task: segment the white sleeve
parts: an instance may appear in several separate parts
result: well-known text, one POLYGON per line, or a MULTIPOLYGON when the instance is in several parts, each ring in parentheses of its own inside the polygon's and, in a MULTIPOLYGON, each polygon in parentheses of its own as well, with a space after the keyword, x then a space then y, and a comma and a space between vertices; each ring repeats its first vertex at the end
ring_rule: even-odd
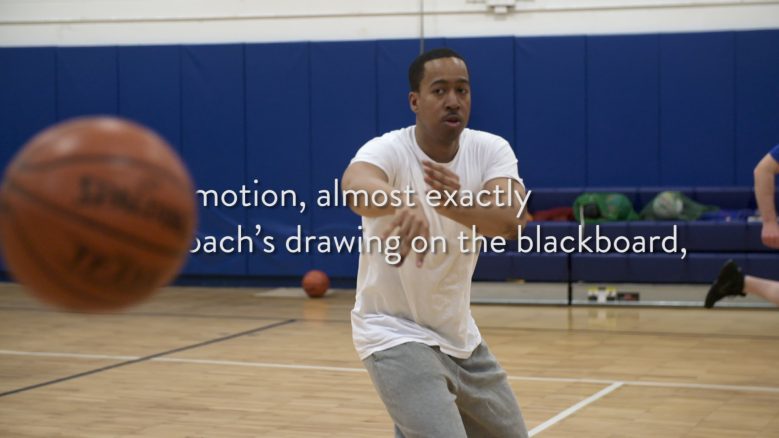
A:
POLYGON ((397 158, 391 145, 384 141, 381 136, 369 141, 360 148, 350 163, 361 162, 365 162, 376 166, 383 170, 391 183, 395 178, 397 167, 397 158))
POLYGON ((509 178, 520 182, 524 188, 524 183, 518 173, 518 161, 509 143, 502 139, 493 146, 487 154, 483 183, 495 178, 509 178))

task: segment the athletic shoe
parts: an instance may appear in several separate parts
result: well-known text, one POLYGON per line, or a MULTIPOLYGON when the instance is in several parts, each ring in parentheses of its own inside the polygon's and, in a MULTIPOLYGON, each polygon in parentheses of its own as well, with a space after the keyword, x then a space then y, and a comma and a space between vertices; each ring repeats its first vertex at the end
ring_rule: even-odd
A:
POLYGON ((727 296, 737 296, 735 295, 746 296, 743 291, 744 285, 744 275, 738 265, 732 260, 728 260, 721 269, 716 280, 712 285, 705 299, 704 307, 709 308, 713 307, 716 302, 727 296))

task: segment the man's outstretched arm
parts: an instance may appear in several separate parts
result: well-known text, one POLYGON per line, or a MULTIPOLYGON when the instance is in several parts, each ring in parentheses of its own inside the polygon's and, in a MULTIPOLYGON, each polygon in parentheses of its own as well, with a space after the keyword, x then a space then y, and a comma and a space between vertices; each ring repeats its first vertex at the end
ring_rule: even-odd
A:
MULTIPOLYGON (((390 199, 393 192, 401 194, 389 184, 389 179, 385 172, 373 164, 361 162, 354 162, 346 170, 342 178, 342 190, 346 196, 350 207, 357 214, 364 217, 377 217, 389 215, 394 215, 392 222, 382 233, 381 238, 385 240, 391 236, 396 236, 400 239, 401 245, 399 249, 401 260, 396 266, 402 265, 411 249, 411 241, 418 236, 429 239, 429 223, 421 206, 416 204, 414 197, 404 195, 396 197, 400 202, 389 202, 385 205, 376 205, 372 199, 390 199), (385 196, 375 198, 371 195, 378 191, 383 192, 385 196)), ((416 266, 421 267, 426 253, 418 253, 416 259, 416 266)))

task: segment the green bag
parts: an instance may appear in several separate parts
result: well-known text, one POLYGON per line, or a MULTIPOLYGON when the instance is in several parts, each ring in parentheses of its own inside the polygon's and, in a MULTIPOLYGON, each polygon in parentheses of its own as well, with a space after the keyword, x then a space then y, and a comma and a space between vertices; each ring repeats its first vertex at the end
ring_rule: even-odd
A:
POLYGON ((574 216, 578 222, 581 222, 583 217, 585 223, 590 224, 594 224, 613 221, 627 221, 638 220, 639 216, 633 208, 631 201, 624 194, 614 193, 585 193, 576 198, 573 205, 573 210, 574 216))
POLYGON ((666 191, 660 193, 641 210, 641 218, 647 220, 697 220, 704 213, 720 210, 715 206, 706 205, 695 202, 680 192, 674 191, 666 191))

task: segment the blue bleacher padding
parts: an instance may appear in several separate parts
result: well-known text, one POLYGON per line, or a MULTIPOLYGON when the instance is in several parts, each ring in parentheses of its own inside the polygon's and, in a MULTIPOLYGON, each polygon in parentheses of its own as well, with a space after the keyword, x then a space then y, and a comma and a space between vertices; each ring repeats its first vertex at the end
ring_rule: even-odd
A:
POLYGON ((57 76, 57 115, 59 119, 67 119, 78 116, 102 114, 118 114, 118 102, 117 47, 108 47, 61 47, 57 49, 57 64, 56 68, 57 76))
POLYGON ((746 261, 746 257, 744 253, 694 253, 688 254, 687 258, 689 277, 689 282, 696 283, 712 283, 716 278, 723 265, 727 260, 731 259, 743 267, 746 261))
POLYGON ((664 239, 666 249, 671 250, 672 240, 670 237, 676 234, 677 251, 681 251, 681 248, 687 247, 688 233, 688 223, 681 221, 633 221, 628 223, 629 236, 633 239, 639 236, 644 236, 647 252, 652 251, 656 253, 664 251, 664 239), (659 237, 659 240, 652 241, 653 236, 659 237))
POLYGON ((628 262, 628 277, 630 282, 667 283, 685 283, 689 281, 689 273, 686 259, 682 259, 680 255, 670 254, 631 254, 627 256, 628 262))
MULTIPOLYGON (((239 190, 242 184, 246 184, 245 161, 244 62, 243 45, 195 45, 182 47, 182 152, 198 188, 214 190, 221 193, 227 190, 239 190)), ((200 207, 199 234, 221 237, 236 235, 238 225, 245 226, 247 209, 240 207, 200 207)), ((248 254, 220 254, 193 254, 184 270, 185 274, 246 275, 248 254)))
POLYGON ((621 254, 575 253, 571 255, 571 281, 599 282, 631 282, 628 266, 628 257, 621 254))
POLYGON ((734 38, 732 32, 665 34, 660 36, 660 184, 669 186, 678 185, 694 185, 703 186, 726 185, 735 183, 732 162, 735 152, 733 124, 735 116, 734 96, 735 78, 733 67, 735 60, 734 38), (693 171, 701 162, 705 162, 706 172, 693 171))
POLYGON ((526 227, 522 228, 522 237, 520 241, 514 241, 506 246, 514 251, 519 251, 520 249, 524 252, 543 251, 545 244, 549 241, 547 237, 553 238, 555 242, 560 242, 563 237, 572 236, 578 239, 578 230, 576 225, 572 222, 529 222, 526 227), (538 237, 539 235, 542 248, 538 248, 538 237))
POLYGON ((741 252, 745 251, 747 243, 747 230, 746 223, 741 221, 727 222, 716 222, 694 221, 687 224, 687 247, 688 251, 701 251, 724 252, 728 251, 741 252))
POLYGON ((273 236, 278 249, 270 254, 261 253, 248 256, 248 272, 252 275, 301 275, 311 269, 313 254, 291 254, 284 249, 284 241, 297 233, 297 225, 302 226, 302 235, 310 235, 312 212, 315 207, 311 181, 310 118, 308 103, 310 91, 308 82, 309 60, 309 43, 282 43, 278 44, 247 44, 245 51, 246 85, 246 173, 246 184, 262 192, 269 190, 279 193, 285 190, 293 190, 301 201, 307 204, 306 211, 302 215, 297 208, 286 207, 262 208, 247 208, 247 220, 250 227, 262 225, 262 236, 273 236), (256 185, 252 184, 255 178, 260 182, 256 185))
MULTIPOLYGON (((614 245, 617 238, 621 237, 625 237, 615 244, 621 249, 626 245, 629 245, 631 241, 629 227, 630 222, 619 221, 617 222, 606 222, 598 224, 586 224, 583 228, 583 235, 585 238, 590 237, 591 239, 587 241, 588 245, 594 249, 599 247, 605 250, 609 246, 609 252, 615 251, 614 245)), ((577 228, 573 232, 578 233, 577 228)))
POLYGON ((735 74, 739 85, 735 88, 736 98, 736 154, 734 158, 735 183, 741 185, 751 185, 753 181, 753 170, 755 165, 775 144, 779 143, 779 97, 779 83, 776 79, 779 75, 779 29, 735 32, 736 47, 735 74))
POLYGON ((742 265, 742 269, 745 274, 757 277, 765 278, 779 281, 779 253, 774 252, 770 254, 760 254, 750 253, 746 255, 746 265, 742 265))
POLYGON ((529 281, 568 282, 568 255, 564 253, 529 253, 527 254, 513 254, 511 257, 511 268, 510 277, 529 281))
POLYGON ((589 186, 602 186, 631 184, 638 186, 659 184, 659 120, 658 35, 591 36, 587 38, 587 182, 589 186))
POLYGON ((745 251, 750 252, 773 252, 777 250, 764 245, 761 238, 762 228, 762 222, 750 222, 746 224, 745 251))
POLYGON ((532 213, 536 211, 562 207, 572 207, 573 203, 577 197, 583 193, 583 188, 562 188, 550 189, 544 188, 536 189, 531 186, 528 187, 532 190, 528 204, 528 210, 532 213))
POLYGON ((707 205, 713 205, 723 209, 732 209, 736 210, 743 209, 752 209, 756 208, 756 204, 752 187, 745 186, 741 187, 723 186, 718 187, 695 187, 694 200, 699 203, 707 205))
POLYGON ((480 254, 473 276, 473 280, 492 281, 505 281, 510 277, 511 273, 512 260, 513 254, 505 253, 497 254, 488 252, 480 254))
POLYGON ((515 137, 520 173, 529 187, 580 187, 587 184, 586 93, 586 51, 585 38, 578 36, 560 37, 521 37, 516 39, 514 60, 515 80, 515 137))
POLYGON ((181 55, 179 46, 126 46, 118 48, 119 100, 119 115, 134 120, 154 130, 164 138, 181 153, 181 134, 182 130, 181 117, 181 55))
POLYGON ((551 236, 555 237, 558 241, 565 236, 578 236, 578 224, 573 222, 544 222, 538 223, 541 227, 541 233, 542 237, 551 236))
POLYGON ((555 234, 558 241, 562 236, 569 235, 572 228, 568 222, 546 222, 542 223, 536 222, 529 222, 525 227, 521 227, 517 240, 510 241, 507 245, 508 250, 512 252, 516 252, 524 254, 539 251, 543 251, 543 247, 546 235, 555 234), (539 240, 542 248, 538 248, 539 240))

